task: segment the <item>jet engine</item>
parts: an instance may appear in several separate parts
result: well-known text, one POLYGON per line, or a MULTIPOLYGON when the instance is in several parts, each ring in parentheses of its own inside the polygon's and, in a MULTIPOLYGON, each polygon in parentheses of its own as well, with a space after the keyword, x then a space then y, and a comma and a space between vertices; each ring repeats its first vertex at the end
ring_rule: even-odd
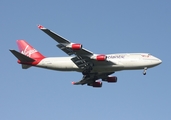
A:
POLYGON ((74 44, 70 44, 65 47, 67 47, 72 49, 73 50, 78 50, 82 49, 82 45, 81 44, 73 43, 74 44))
POLYGON ((102 87, 102 82, 98 81, 99 82, 90 83, 92 84, 87 84, 88 86, 97 87, 102 87))
POLYGON ((106 55, 96 55, 98 56, 93 56, 92 59, 94 59, 98 61, 104 61, 108 58, 107 57, 106 55))
POLYGON ((102 81, 105 81, 111 83, 116 83, 117 81, 117 77, 116 76, 112 76, 110 77, 105 78, 107 79, 102 79, 102 81))

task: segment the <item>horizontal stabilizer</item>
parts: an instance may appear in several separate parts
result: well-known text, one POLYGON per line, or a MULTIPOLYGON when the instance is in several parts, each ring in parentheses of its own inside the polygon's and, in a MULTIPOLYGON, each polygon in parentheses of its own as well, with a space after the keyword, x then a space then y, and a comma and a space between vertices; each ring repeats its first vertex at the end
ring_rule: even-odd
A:
POLYGON ((17 59, 18 57, 18 61, 19 60, 22 62, 31 62, 35 61, 35 60, 23 54, 22 54, 15 50, 10 50, 10 51, 17 59))

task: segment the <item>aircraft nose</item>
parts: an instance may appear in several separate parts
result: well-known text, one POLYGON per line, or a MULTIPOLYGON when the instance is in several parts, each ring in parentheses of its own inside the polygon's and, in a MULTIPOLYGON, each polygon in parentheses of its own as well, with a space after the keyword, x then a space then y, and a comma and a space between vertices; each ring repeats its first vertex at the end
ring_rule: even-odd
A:
POLYGON ((163 61, 158 58, 158 64, 161 64, 162 62, 163 61))
POLYGON ((162 62, 163 61, 158 58, 156 58, 155 61, 156 65, 158 65, 162 63, 162 62))
POLYGON ((162 62, 163 61, 158 58, 153 56, 153 58, 151 62, 152 62, 152 64, 156 66, 162 63, 162 62))

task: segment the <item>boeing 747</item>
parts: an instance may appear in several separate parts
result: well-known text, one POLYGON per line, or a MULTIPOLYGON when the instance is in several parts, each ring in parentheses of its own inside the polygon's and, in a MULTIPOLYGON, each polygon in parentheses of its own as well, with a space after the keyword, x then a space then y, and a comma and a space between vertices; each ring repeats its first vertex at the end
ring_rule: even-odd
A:
POLYGON ((87 84, 88 86, 97 87, 102 87, 102 82, 98 80, 100 79, 107 82, 112 83, 113 83, 117 82, 117 78, 116 76, 112 76, 110 75, 118 71, 127 70, 135 70, 142 69, 145 76, 146 72, 146 69, 154 67, 162 63, 162 61, 158 58, 148 53, 132 53, 110 54, 96 54, 84 48, 82 44, 77 43, 73 43, 69 41, 58 35, 52 31, 40 25, 39 24, 38 28, 55 40, 58 44, 56 46, 68 55, 70 56, 68 57, 46 57, 39 52, 30 45, 24 40, 17 40, 17 44, 20 52, 19 52, 15 50, 10 50, 13 55, 18 59, 18 63, 21 64, 23 69, 26 69, 31 67, 32 66, 48 69, 60 71, 75 71, 80 72, 84 75, 83 76, 81 80, 77 82, 72 82, 73 85, 82 85, 87 84))

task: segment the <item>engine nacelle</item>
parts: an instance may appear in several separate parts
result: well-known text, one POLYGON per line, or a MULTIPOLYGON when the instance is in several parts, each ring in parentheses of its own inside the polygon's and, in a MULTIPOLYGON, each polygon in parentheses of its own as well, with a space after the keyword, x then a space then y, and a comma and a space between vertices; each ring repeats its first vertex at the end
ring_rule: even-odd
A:
POLYGON ((117 81, 117 77, 116 76, 112 76, 110 77, 105 78, 107 79, 103 79, 103 81, 109 82, 112 83, 116 83, 117 81))
POLYGON ((107 57, 106 55, 96 55, 98 56, 93 56, 92 59, 94 59, 98 61, 104 61, 108 58, 107 57))
POLYGON ((91 84, 88 84, 88 86, 97 87, 102 87, 102 82, 98 81, 99 82, 95 82, 91 84))
POLYGON ((80 44, 74 43, 69 45, 68 45, 65 47, 71 48, 73 50, 78 50, 82 49, 82 45, 80 44))

